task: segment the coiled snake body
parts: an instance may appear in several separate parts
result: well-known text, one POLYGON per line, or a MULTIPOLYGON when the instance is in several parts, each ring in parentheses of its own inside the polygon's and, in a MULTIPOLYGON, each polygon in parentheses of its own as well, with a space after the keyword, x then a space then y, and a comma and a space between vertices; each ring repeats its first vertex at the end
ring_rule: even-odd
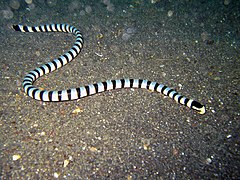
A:
POLYGON ((196 110, 200 114, 205 114, 205 107, 195 100, 184 97, 174 90, 162 84, 143 79, 126 79, 110 80, 72 89, 55 91, 50 91, 42 90, 32 85, 38 78, 55 70, 65 65, 71 61, 80 53, 83 46, 83 39, 82 35, 78 29, 73 26, 66 24, 48 24, 50 25, 34 26, 34 27, 19 25, 14 25, 12 26, 15 31, 28 32, 62 32, 71 33, 76 36, 76 40, 74 44, 70 50, 61 56, 56 59, 41 66, 29 72, 24 78, 22 85, 25 93, 34 99, 42 101, 56 101, 54 102, 74 100, 78 99, 98 93, 113 89, 128 88, 140 88, 147 89, 158 92, 170 97, 177 102, 190 108, 196 110))

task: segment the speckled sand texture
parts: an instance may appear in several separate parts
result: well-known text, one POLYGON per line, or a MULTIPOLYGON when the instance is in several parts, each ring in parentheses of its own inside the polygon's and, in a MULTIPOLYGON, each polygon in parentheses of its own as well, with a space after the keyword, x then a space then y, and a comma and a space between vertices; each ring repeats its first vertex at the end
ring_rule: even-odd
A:
POLYGON ((240 151, 239 147, 240 115, 239 79, 240 75, 240 23, 239 2, 233 0, 197 1, 168 1, 118 0, 86 1, 34 0, 29 4, 21 0, 19 7, 13 8, 9 1, 0 2, 0 67, 0 102, 0 179, 80 179, 236 179, 240 179, 240 151), (84 49, 76 59, 66 66, 38 80, 34 85, 49 90, 76 87, 109 79, 128 78, 143 78, 159 82, 174 88, 181 93, 206 105, 208 112, 204 115, 200 115, 159 94, 139 89, 125 89, 106 92, 76 101, 57 103, 43 103, 32 99, 23 94, 21 84, 24 75, 31 70, 67 51, 75 41, 74 36, 63 33, 22 33, 13 31, 10 25, 19 23, 29 25, 39 25, 47 23, 70 23, 82 31, 85 40, 84 49))

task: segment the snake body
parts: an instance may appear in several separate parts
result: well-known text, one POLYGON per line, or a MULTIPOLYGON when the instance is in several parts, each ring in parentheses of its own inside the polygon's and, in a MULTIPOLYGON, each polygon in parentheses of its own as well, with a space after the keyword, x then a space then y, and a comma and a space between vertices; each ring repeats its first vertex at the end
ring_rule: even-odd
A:
POLYGON ((204 114, 206 111, 205 106, 194 100, 181 95, 174 90, 162 84, 155 82, 143 79, 128 79, 108 80, 104 82, 99 82, 94 84, 90 84, 86 86, 79 87, 66 90, 53 91, 41 90, 33 85, 36 80, 40 77, 53 71, 65 65, 74 59, 81 51, 83 47, 83 38, 81 32, 76 27, 66 24, 51 24, 47 25, 35 26, 14 25, 12 26, 15 31, 26 32, 62 32, 71 33, 76 36, 76 40, 74 44, 70 50, 56 59, 53 60, 29 72, 24 78, 22 84, 24 92, 29 96, 34 99, 42 101, 46 101, 55 102, 75 100, 98 93, 110 90, 124 88, 140 88, 158 92, 164 94, 162 95, 168 96, 177 102, 190 108, 196 111, 200 114, 204 114))

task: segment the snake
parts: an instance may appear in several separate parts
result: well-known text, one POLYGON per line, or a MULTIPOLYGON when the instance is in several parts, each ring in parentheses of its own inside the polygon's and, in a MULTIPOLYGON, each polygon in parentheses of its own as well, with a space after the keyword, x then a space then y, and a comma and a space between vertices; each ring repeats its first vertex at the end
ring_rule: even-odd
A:
POLYGON ((57 90, 51 91, 45 90, 38 88, 33 85, 35 81, 39 78, 60 68, 72 61, 81 51, 83 47, 84 42, 82 33, 75 27, 71 25, 67 24, 48 24, 37 26, 30 26, 18 24, 16 25, 12 25, 12 27, 15 31, 26 32, 63 32, 72 34, 77 38, 71 49, 62 55, 55 59, 42 65, 26 74, 23 80, 22 85, 23 90, 25 94, 34 99, 45 102, 55 102, 68 101, 80 99, 88 96, 106 91, 117 89, 126 88, 139 88, 157 92, 169 97, 178 103, 184 105, 200 114, 205 114, 206 110, 205 105, 203 105, 197 101, 186 97, 180 94, 173 89, 165 85, 155 82, 144 79, 122 78, 124 79, 109 80, 75 88, 64 90, 57 90))

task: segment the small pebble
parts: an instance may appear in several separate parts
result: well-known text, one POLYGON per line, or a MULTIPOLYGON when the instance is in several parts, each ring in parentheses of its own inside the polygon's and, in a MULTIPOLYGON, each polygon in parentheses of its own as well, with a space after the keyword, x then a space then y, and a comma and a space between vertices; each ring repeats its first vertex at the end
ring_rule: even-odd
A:
POLYGON ((143 146, 143 148, 144 150, 148 150, 150 145, 150 139, 144 139, 142 140, 143 146))
POLYGON ((73 158, 70 154, 69 159, 71 161, 73 161, 73 158))
POLYGON ((35 52, 36 56, 40 57, 38 56, 42 55, 40 53, 40 51, 37 51, 35 52))
POLYGON ((221 78, 219 77, 214 77, 213 79, 216 81, 221 80, 221 78))
POLYGON ((211 164, 212 163, 212 159, 211 158, 207 158, 206 160, 206 164, 211 164))
POLYGON ((41 131, 40 136, 45 136, 46 134, 46 132, 42 132, 41 131))
POLYGON ((80 108, 78 107, 72 111, 71 114, 77 114, 81 112, 82 112, 84 111, 80 108))
POLYGON ((171 10, 169 10, 167 14, 168 14, 168 17, 171 17, 173 15, 173 11, 171 10))
POLYGON ((232 135, 227 135, 227 137, 228 139, 232 137, 232 135))
POLYGON ((13 161, 15 161, 21 158, 21 155, 17 154, 12 156, 13 161))
POLYGON ((64 160, 63 167, 67 167, 67 165, 68 165, 70 161, 68 160, 64 160))
POLYGON ((54 174, 54 178, 58 178, 59 176, 59 175, 56 171, 54 174))
POLYGON ((24 1, 28 4, 32 4, 32 0, 26 0, 24 1))
POLYGON ((85 8, 86 13, 88 13, 88 14, 92 12, 92 10, 91 6, 87 5, 85 8))
POLYGON ((92 152, 97 152, 99 150, 95 147, 89 147, 89 150, 92 152))
POLYGON ((226 5, 226 6, 230 4, 231 2, 231 0, 224 0, 224 5, 226 5))
POLYGON ((163 0, 151 0, 150 2, 153 4, 155 4, 163 0))

